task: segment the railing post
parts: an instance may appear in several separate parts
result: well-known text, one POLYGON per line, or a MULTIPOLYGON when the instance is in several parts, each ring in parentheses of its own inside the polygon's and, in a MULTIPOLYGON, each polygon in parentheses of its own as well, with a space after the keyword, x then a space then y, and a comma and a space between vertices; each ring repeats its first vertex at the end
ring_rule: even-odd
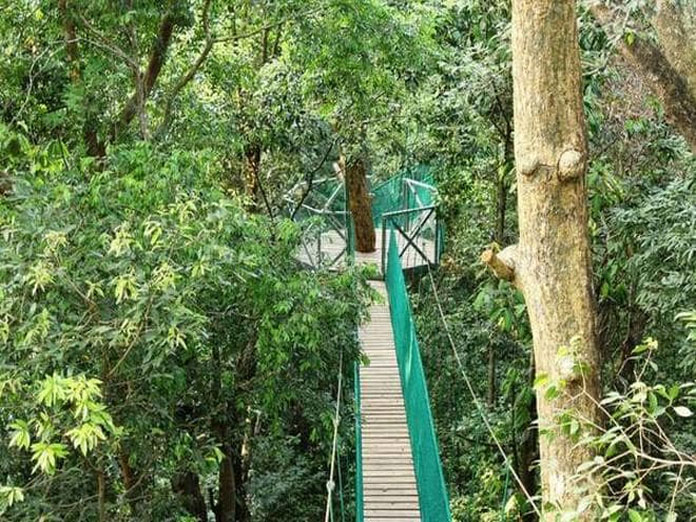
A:
POLYGON ((383 214, 382 219, 382 232, 381 255, 381 272, 384 277, 386 265, 385 260, 386 262, 386 253, 388 246, 386 240, 387 236, 386 235, 387 219, 383 214))
POLYGON ((322 233, 321 228, 318 229, 317 242, 317 248, 318 250, 317 255, 318 257, 317 262, 317 266, 321 266, 322 262, 321 247, 321 239, 322 233))
POLYGON ((353 264, 355 260, 355 248, 354 225, 352 215, 347 211, 346 215, 347 251, 347 256, 350 264, 353 264))

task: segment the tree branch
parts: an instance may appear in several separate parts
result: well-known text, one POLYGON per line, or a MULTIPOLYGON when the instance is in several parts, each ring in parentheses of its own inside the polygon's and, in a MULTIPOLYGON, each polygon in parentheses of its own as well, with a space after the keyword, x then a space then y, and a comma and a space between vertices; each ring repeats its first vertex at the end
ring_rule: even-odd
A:
MULTIPOLYGON (((158 33, 153 46, 146 71, 142 83, 143 87, 142 98, 146 101, 160 73, 165 60, 167 51, 170 45, 175 24, 174 16, 170 13, 166 13, 163 17, 158 28, 158 33)), ((112 134, 112 140, 122 133, 137 113, 138 99, 138 93, 136 88, 136 92, 127 100, 114 127, 112 134)))
POLYGON ((507 247, 498 253, 492 248, 485 250, 481 255, 481 261, 489 267, 498 278, 518 284, 515 269, 515 260, 517 249, 517 245, 513 245, 507 247))
POLYGON ((327 149, 322 158, 319 164, 308 174, 307 179, 307 188, 303 193, 301 198, 291 215, 291 219, 295 220, 294 219, 298 211, 299 211, 313 187, 314 176, 324 165, 339 139, 340 138, 336 137, 327 149))
MULTIPOLYGON (((617 46, 622 55, 646 80, 655 94, 661 101, 664 107, 666 118, 687 141, 692 151, 696 154, 696 93, 691 92, 686 77, 682 76, 679 71, 660 48, 646 38, 637 35, 631 44, 618 35, 617 46)), ((599 0, 595 0, 590 3, 590 10, 596 19, 607 33, 611 35, 618 24, 615 14, 606 4, 599 0)))
POLYGON ((265 31, 281 26, 290 21, 305 17, 311 16, 322 10, 322 8, 313 8, 287 17, 277 22, 265 25, 249 32, 238 34, 234 34, 230 36, 217 38, 213 41, 216 43, 230 42, 248 38, 255 36, 265 31))
POLYGON ((186 72, 178 80, 166 100, 163 119, 156 132, 159 137, 166 132, 171 124, 173 104, 180 91, 191 81, 207 58, 213 47, 215 42, 211 34, 209 17, 212 0, 206 0, 203 6, 202 13, 203 25, 205 36, 205 44, 199 55, 186 72))

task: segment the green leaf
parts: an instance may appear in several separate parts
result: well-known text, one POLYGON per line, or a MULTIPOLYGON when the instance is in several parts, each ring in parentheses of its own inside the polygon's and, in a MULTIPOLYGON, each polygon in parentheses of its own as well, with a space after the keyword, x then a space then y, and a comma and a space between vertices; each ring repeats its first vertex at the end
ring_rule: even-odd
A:
POLYGON ((2 486, 0 489, 0 499, 4 499, 4 503, 9 507, 16 503, 21 502, 25 500, 23 489, 18 487, 6 486, 2 486))
POLYGON ((643 519, 642 515, 638 512, 632 509, 628 509, 628 514, 630 521, 631 522, 641 522, 644 520, 643 519))
POLYGON ((555 385, 550 385, 547 389, 544 395, 546 399, 550 401, 555 399, 560 396, 560 392, 559 388, 555 385))
POLYGON ((676 414, 681 417, 690 417, 694 414, 693 413, 688 407, 684 406, 674 406, 673 408, 676 414))
POLYGON ((539 373, 535 378, 533 386, 534 389, 537 390, 546 386, 550 379, 549 375, 546 373, 539 373))
POLYGON ((29 449, 31 442, 31 438, 28 423, 24 421, 19 420, 10 424, 10 428, 14 430, 11 434, 11 438, 9 444, 10 447, 17 447, 21 449, 29 449))
POLYGON ((39 470, 46 474, 51 475, 55 472, 57 460, 64 458, 67 454, 67 450, 64 444, 60 443, 47 443, 42 442, 33 444, 31 448, 33 452, 31 460, 37 462, 32 470, 33 473, 39 470))
POLYGON ((45 378, 37 396, 38 401, 50 407, 65 399, 68 390, 62 377, 54 373, 52 376, 45 378))

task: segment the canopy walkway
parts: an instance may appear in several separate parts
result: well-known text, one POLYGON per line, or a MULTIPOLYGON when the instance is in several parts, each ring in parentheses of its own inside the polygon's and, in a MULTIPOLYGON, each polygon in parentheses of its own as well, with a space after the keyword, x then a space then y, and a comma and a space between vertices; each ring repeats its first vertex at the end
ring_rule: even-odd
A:
MULTIPOLYGON (((429 402, 427 386, 421 360, 403 270, 415 270, 438 263, 443 244, 441 227, 437 219, 436 189, 428 170, 421 168, 398 175, 371 189, 373 217, 377 241, 375 253, 355 253, 352 221, 347 209, 345 188, 339 180, 332 178, 316 181, 308 187, 297 186, 293 193, 302 195, 293 217, 304 222, 302 244, 296 257, 311 268, 321 267, 338 270, 350 263, 364 264, 373 263, 379 267, 379 279, 370 284, 384 299, 370 308, 370 321, 359 329, 359 341, 370 364, 355 367, 356 437, 356 484, 355 495, 356 521, 381 522, 409 521, 450 522, 451 516, 429 402)), ((334 520, 330 486, 326 520, 334 520)))

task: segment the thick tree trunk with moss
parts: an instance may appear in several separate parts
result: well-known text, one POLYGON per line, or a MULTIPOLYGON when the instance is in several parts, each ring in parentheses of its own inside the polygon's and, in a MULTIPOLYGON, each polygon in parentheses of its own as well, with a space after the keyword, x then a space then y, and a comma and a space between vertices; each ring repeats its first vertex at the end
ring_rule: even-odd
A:
POLYGON ((347 191, 349 205, 354 224, 356 244, 356 251, 365 253, 374 252, 376 247, 376 238, 371 207, 371 200, 368 189, 367 174, 367 168, 365 162, 362 158, 345 163, 345 180, 347 191))
MULTIPOLYGON (((587 221, 588 216, 585 178, 587 151, 581 90, 581 79, 575 4, 575 0, 513 0, 513 28, 512 32, 515 140, 520 244, 504 249, 500 254, 488 250, 482 257, 500 277, 513 281, 524 293, 532 330, 537 376, 547 376, 549 382, 566 381, 558 397, 552 398, 541 390, 536 394, 540 428, 554 434, 540 436, 540 464, 545 520, 553 520, 557 512, 551 506, 564 511, 574 511, 581 497, 596 486, 591 477, 577 478, 576 473, 579 465, 592 457, 587 447, 578 447, 575 439, 558 428, 558 415, 567 411, 591 422, 598 422, 598 411, 593 401, 599 396, 598 355, 587 221), (572 346, 572 355, 560 356, 559 349, 572 346)), ((593 514, 583 513, 579 520, 595 520, 593 514)))

